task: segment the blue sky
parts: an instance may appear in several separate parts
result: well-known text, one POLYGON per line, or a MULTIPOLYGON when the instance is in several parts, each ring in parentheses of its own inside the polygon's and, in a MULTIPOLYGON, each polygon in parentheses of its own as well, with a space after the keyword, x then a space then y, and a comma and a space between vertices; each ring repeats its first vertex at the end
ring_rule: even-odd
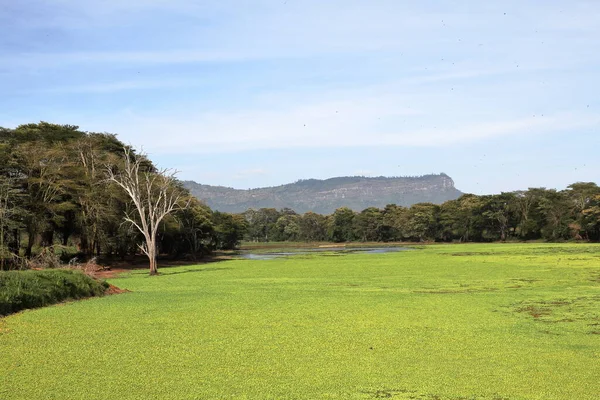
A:
POLYGON ((280 1, 90 0, 0 0, 0 126, 11 127, 40 120, 79 125, 83 130, 117 133, 121 140, 143 149, 161 166, 180 169, 179 177, 204 183, 246 188, 283 184, 305 178, 325 178, 343 175, 399 176, 444 172, 453 177, 459 190, 481 194, 543 186, 560 188, 577 181, 600 181, 600 1, 516 1, 284 0, 280 1))

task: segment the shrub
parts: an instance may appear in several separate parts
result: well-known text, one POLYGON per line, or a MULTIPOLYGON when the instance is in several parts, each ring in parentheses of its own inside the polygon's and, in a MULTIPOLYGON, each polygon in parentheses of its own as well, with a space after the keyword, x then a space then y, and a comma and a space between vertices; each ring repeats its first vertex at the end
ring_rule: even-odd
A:
POLYGON ((40 307, 60 302, 66 300, 71 300, 103 295, 108 287, 108 283, 97 281, 79 271, 61 269, 57 270, 0 271, 0 317, 26 309, 40 307))
POLYGON ((47 248, 43 248, 41 252, 37 255, 28 261, 28 267, 31 269, 60 268, 62 265, 62 263, 59 255, 56 254, 54 247, 49 247, 47 248))

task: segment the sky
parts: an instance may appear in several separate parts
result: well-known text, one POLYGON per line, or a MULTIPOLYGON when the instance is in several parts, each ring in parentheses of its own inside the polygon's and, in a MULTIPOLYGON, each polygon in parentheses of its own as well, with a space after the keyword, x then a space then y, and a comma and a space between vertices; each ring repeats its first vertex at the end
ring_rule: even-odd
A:
POLYGON ((122 141, 148 153, 159 166, 178 170, 180 179, 239 188, 272 186, 304 179, 352 175, 375 176, 410 176, 445 172, 463 192, 486 194, 537 187, 562 188, 577 181, 600 181, 600 3, 596 0, 483 1, 439 0, 408 1, 394 0, 220 0, 216 1, 156 0, 0 0, 0 126, 13 128, 21 124, 41 121, 77 125, 84 131, 116 133, 122 141))

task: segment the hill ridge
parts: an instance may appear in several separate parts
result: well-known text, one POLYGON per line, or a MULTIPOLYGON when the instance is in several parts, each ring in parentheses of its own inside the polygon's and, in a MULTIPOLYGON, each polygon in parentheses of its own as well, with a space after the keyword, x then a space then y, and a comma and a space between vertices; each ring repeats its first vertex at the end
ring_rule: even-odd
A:
POLYGON ((311 211, 323 214, 329 214, 339 207, 346 206, 358 211, 370 207, 383 207, 388 204, 396 204, 406 206, 422 202, 430 202, 438 204, 460 197, 463 193, 456 189, 453 179, 445 173, 418 176, 390 177, 341 176, 324 179, 300 179, 295 182, 276 186, 247 189, 239 189, 223 186, 204 185, 191 181, 183 181, 184 186, 194 195, 215 210, 227 212, 242 212, 250 208, 289 208, 301 213, 311 211))

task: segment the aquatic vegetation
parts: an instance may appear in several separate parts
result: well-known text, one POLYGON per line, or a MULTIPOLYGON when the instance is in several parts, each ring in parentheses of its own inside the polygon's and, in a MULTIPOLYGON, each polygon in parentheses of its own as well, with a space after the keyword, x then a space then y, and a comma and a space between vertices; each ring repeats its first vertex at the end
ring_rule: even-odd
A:
POLYGON ((213 264, 162 269, 159 277, 148 277, 146 271, 137 271, 109 282, 133 292, 23 312, 0 320, 0 399, 44 398, 197 399, 229 398, 240 399, 462 399, 485 400, 516 399, 595 399, 600 391, 600 318, 599 245, 551 244, 430 245, 418 250, 381 254, 350 253, 340 257, 317 254, 269 260, 234 260, 213 264))

